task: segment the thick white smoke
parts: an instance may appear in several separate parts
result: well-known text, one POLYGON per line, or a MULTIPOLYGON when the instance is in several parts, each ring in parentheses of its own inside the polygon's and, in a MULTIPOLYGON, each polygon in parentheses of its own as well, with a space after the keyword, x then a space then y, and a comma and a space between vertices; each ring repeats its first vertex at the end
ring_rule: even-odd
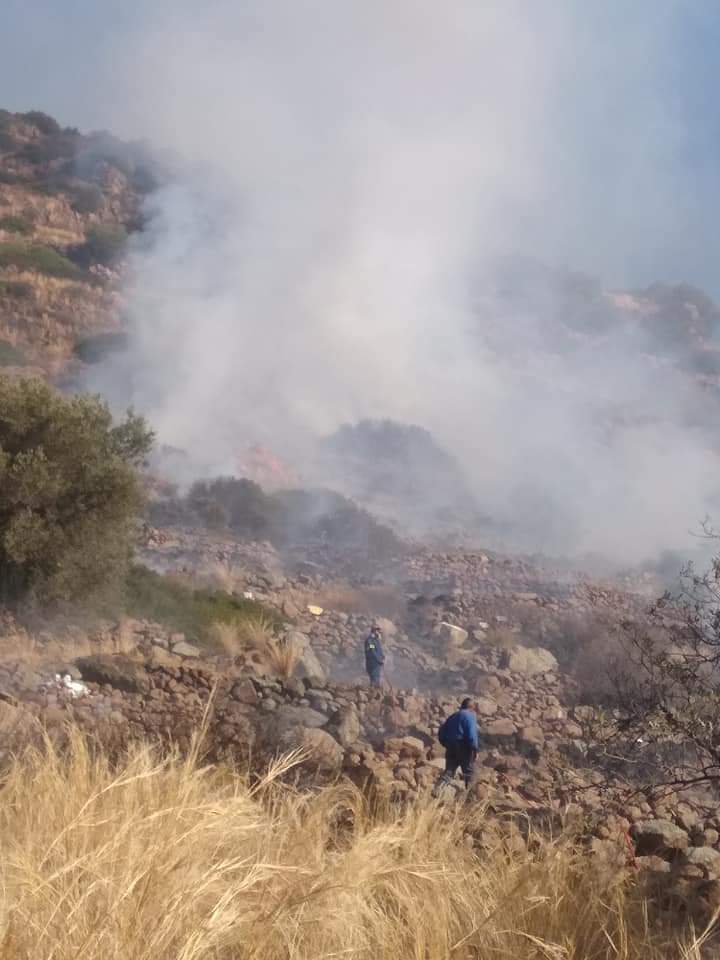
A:
POLYGON ((688 532, 713 502, 718 462, 702 431, 686 426, 699 401, 687 375, 651 364, 627 329, 557 345, 553 302, 508 309, 487 279, 496 255, 516 250, 629 281, 645 272, 660 231, 668 229, 674 179, 665 166, 679 135, 655 86, 655 60, 663 51, 677 3, 656 3, 653 17, 616 17, 620 7, 525 0, 458 0, 445 8, 420 0, 220 0, 203 5, 189 2, 151 5, 132 51, 117 51, 124 127, 174 149, 184 162, 176 181, 152 198, 150 227, 135 251, 130 302, 133 337, 131 374, 124 368, 123 393, 152 419, 163 440, 188 450, 209 466, 232 467, 234 454, 257 439, 298 460, 316 436, 361 417, 389 417, 426 426, 462 461, 482 510, 513 527, 516 543, 553 552, 598 551, 628 562, 688 542, 688 532), (612 432, 599 425, 617 411, 635 417, 634 425, 612 432))

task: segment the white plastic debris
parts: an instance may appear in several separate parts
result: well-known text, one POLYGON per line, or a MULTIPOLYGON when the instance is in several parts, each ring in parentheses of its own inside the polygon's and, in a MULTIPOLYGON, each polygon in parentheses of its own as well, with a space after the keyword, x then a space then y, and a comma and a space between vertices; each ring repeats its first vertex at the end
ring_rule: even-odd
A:
POLYGON ((243 598, 247 600, 251 600, 254 599, 254 595, 252 591, 244 591, 243 594, 243 598))

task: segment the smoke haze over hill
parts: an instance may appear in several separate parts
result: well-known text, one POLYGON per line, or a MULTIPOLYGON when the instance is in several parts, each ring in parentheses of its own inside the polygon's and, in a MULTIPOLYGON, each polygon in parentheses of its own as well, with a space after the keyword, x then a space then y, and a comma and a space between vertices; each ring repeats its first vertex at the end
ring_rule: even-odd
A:
POLYGON ((131 296, 132 354, 96 372, 96 385, 147 413, 165 441, 193 451, 200 463, 231 471, 237 451, 255 440, 302 464, 318 438, 358 418, 389 418, 426 427, 462 465, 479 508, 509 528, 512 545, 555 552, 598 551, 628 562, 688 542, 688 531, 715 503, 718 460, 708 428, 715 404, 671 358, 657 356, 649 327, 608 310, 601 286, 588 296, 590 331, 572 327, 580 308, 550 288, 535 297, 509 297, 496 268, 498 256, 515 251, 601 274, 613 285, 641 286, 667 265, 664 238, 687 220, 686 188, 673 161, 685 142, 677 104, 668 98, 666 60, 682 5, 670 2, 641 6, 650 17, 613 2, 594 10, 578 3, 458 2, 447 12, 425 2, 218 2, 210 4, 151 4, 126 49, 117 47, 119 124, 174 150, 184 160, 175 179, 149 201, 150 226, 135 248, 131 296))

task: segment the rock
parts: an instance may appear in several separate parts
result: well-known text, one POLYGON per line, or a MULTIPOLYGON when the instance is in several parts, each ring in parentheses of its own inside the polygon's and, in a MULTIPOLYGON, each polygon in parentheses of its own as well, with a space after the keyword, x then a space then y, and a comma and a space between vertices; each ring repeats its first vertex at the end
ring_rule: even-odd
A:
POLYGON ((683 853, 682 862, 702 869, 704 877, 713 880, 720 879, 720 852, 710 847, 690 847, 683 853))
POLYGON ((518 747, 523 752, 531 752, 542 749, 545 743, 545 739, 543 731, 538 725, 528 725, 523 727, 520 731, 518 739, 518 747))
POLYGON ((307 636, 299 631, 291 631, 286 638, 286 642, 293 645, 300 653, 295 673, 299 677, 306 677, 315 681, 326 682, 326 674, 307 636))
POLYGON ((486 741, 491 744, 507 742, 510 739, 516 737, 517 729, 513 721, 508 718, 499 718, 482 725, 479 730, 480 739, 486 741))
POLYGON ((418 738, 411 736, 403 737, 389 737, 385 739, 383 749, 386 754, 398 754, 403 757, 424 758, 426 750, 425 744, 418 738))
POLYGON ((446 649, 451 649, 461 647, 465 644, 468 638, 468 632, 461 627, 442 621, 437 626, 434 631, 437 636, 446 649))
POLYGON ((299 727, 285 731, 278 743, 279 748, 287 751, 301 749, 309 755, 302 765, 325 773, 334 773, 340 770, 343 761, 344 751, 338 742, 326 731, 316 728, 299 727))
POLYGON ((200 649, 196 646, 189 643, 183 640, 183 641, 172 643, 172 653, 183 658, 198 658, 200 655, 200 649))
POLYGON ((689 839, 686 832, 668 820, 654 819, 635 823, 631 828, 631 835, 635 843, 637 856, 657 855, 670 860, 681 851, 686 850, 689 844, 689 839))
POLYGON ((520 674, 525 677, 530 677, 557 670, 558 662, 551 652, 541 647, 523 647, 519 646, 504 652, 504 666, 512 673, 520 674))
POLYGON ((341 745, 347 748, 353 744, 360 738, 361 732, 361 726, 359 716, 357 710, 353 705, 342 710, 337 725, 337 737, 341 745))
POLYGON ((241 703, 252 706, 257 704, 258 698, 257 692, 254 685, 251 680, 245 679, 235 684, 232 689, 231 694, 234 700, 241 703))
POLYGON ((309 707, 303 706, 283 705, 276 710, 274 717, 273 726, 275 735, 280 737, 288 730, 295 728, 317 728, 324 727, 329 719, 323 714, 309 707))
POLYGON ((118 690, 130 693, 147 693, 151 687, 148 675, 143 665, 123 655, 98 654, 93 656, 80 658, 75 661, 84 681, 108 685, 118 690))
POLYGON ((475 698, 475 708, 479 717, 490 717, 495 715, 498 709, 498 705, 496 701, 488 697, 479 696, 475 698))
POLYGON ((391 638, 396 636, 398 632, 396 625, 390 620, 386 618, 378 618, 374 621, 380 628, 382 635, 386 638, 391 638))
POLYGON ((654 873, 669 873, 671 869, 670 865, 667 861, 656 855, 636 857, 635 862, 639 869, 648 871, 654 873))

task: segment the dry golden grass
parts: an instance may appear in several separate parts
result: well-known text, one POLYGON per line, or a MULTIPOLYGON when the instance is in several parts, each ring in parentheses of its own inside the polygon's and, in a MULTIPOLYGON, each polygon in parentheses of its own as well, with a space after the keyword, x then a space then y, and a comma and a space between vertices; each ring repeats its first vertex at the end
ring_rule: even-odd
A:
POLYGON ((303 652, 301 648, 292 638, 278 638, 275 634, 272 618, 261 616, 255 617, 247 617, 228 622, 216 622, 211 626, 209 640, 229 656, 236 657, 252 651, 260 662, 264 663, 269 673, 286 679, 294 674, 303 652))
POLYGON ((324 609, 350 614, 361 614, 372 616, 386 617, 392 620, 398 618, 405 610, 406 604, 402 596, 393 587, 373 586, 356 588, 347 584, 335 583, 312 595, 312 602, 324 609))
POLYGON ((148 747, 138 747, 117 770, 75 735, 64 758, 48 746, 15 762, 0 793, 0 955, 6 960, 316 960, 342 957, 361 960, 700 960, 700 945, 652 926, 648 911, 633 887, 619 879, 604 882, 568 840, 541 844, 536 854, 512 853, 471 808, 441 807, 429 800, 399 811, 370 809, 360 792, 339 784, 303 794, 280 784, 281 766, 255 785, 223 768, 201 769, 194 757, 159 759, 148 747), (464 840, 482 826, 490 837, 480 856, 464 840))

